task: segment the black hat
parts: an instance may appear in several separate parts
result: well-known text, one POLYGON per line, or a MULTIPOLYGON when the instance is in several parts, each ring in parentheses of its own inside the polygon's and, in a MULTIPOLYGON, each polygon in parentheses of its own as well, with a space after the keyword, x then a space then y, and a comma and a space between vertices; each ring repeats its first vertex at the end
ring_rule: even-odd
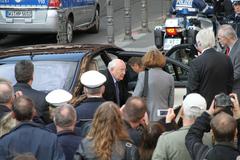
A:
POLYGON ((215 96, 215 106, 220 107, 234 106, 233 105, 233 104, 231 100, 230 96, 229 96, 224 93, 221 93, 215 96))

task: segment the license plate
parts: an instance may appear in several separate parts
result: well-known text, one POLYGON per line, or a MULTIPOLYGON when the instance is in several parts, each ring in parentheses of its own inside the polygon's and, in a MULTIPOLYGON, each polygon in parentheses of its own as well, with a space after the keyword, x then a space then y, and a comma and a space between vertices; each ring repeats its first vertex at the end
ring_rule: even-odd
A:
POLYGON ((24 11, 18 10, 14 10, 12 11, 6 11, 6 17, 13 18, 31 18, 32 16, 32 11, 24 11))
POLYGON ((165 38, 164 43, 164 50, 169 50, 174 46, 180 44, 181 44, 181 39, 179 38, 165 38))

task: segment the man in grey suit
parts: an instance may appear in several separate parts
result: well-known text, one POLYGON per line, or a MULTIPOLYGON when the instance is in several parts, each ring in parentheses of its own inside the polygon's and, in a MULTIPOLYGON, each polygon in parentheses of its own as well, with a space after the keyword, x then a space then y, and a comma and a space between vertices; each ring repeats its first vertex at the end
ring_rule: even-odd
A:
POLYGON ((219 41, 224 47, 228 47, 229 49, 229 56, 233 65, 234 76, 233 91, 235 94, 236 92, 239 98, 240 96, 240 52, 240 41, 237 37, 237 35, 235 31, 232 27, 231 25, 223 25, 219 27, 218 36, 219 41))

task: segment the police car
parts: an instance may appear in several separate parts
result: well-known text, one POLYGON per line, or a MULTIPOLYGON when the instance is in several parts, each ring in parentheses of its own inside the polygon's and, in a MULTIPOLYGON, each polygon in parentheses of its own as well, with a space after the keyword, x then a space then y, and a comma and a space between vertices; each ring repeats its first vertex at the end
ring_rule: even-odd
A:
POLYGON ((5 35, 10 34, 57 34, 59 26, 63 23, 58 21, 59 17, 64 18, 66 27, 66 36, 67 42, 71 42, 73 38, 73 31, 79 29, 84 30, 88 30, 89 32, 96 33, 99 31, 99 16, 100 6, 98 0, 0 0, 0 38, 3 38, 5 35))
MULTIPOLYGON (((15 63, 20 60, 31 60, 34 65, 34 79, 32 87, 35 89, 47 92, 57 89, 63 89, 73 93, 73 98, 72 103, 77 104, 81 100, 81 96, 83 92, 83 87, 80 82, 80 78, 83 73, 89 70, 97 70, 99 71, 106 70, 109 62, 115 58, 119 58, 126 62, 132 57, 142 57, 146 52, 132 51, 125 51, 122 49, 113 45, 95 44, 66 44, 62 45, 58 44, 43 44, 41 45, 35 45, 11 48, 5 50, 1 50, 0 59, 0 76, 11 81, 14 85, 16 82, 14 72, 15 63)), ((165 71, 173 75, 175 82, 175 101, 174 106, 181 105, 183 97, 186 93, 186 85, 189 66, 179 61, 169 57, 167 57, 167 62, 164 68, 165 71)), ((129 91, 133 91, 130 88, 129 91)))

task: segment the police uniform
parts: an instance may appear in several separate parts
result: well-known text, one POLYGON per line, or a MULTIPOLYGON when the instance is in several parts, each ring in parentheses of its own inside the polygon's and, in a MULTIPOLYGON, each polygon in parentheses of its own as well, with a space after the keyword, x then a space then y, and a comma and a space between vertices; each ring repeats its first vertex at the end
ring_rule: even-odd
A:
MULTIPOLYGON (((86 99, 79 104, 76 108, 77 113, 77 117, 78 123, 77 121, 77 126, 81 126, 86 122, 91 121, 95 112, 99 106, 100 105, 105 101, 102 97, 103 96, 93 96, 95 97, 88 96, 87 99, 86 99)), ((83 73, 80 79, 81 83, 88 89, 93 89, 101 87, 106 81, 106 77, 101 73, 97 71, 93 70, 83 73)))
POLYGON ((172 3, 172 5, 170 9, 170 13, 173 14, 177 11, 179 11, 183 9, 187 9, 186 8, 190 9, 191 12, 192 9, 196 9, 202 13, 206 15, 211 14, 213 14, 213 7, 208 5, 204 0, 173 0, 172 3))

